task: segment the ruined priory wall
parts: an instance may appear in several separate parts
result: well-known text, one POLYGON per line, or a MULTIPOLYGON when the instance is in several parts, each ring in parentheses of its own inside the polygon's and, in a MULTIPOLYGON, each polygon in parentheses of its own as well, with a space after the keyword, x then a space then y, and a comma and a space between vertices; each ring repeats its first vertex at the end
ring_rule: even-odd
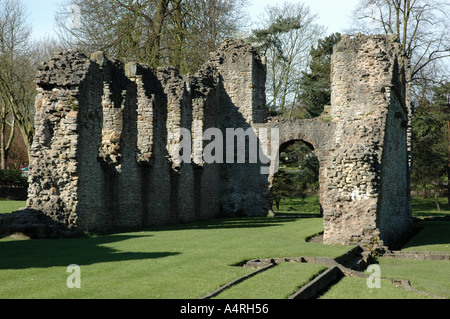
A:
MULTIPOLYGON (((254 140, 259 145, 259 140, 254 125, 260 123, 267 122, 267 113, 265 97, 266 71, 265 64, 252 46, 243 41, 230 40, 225 42, 217 52, 211 55, 210 61, 216 65, 221 77, 220 108, 220 123, 225 138, 227 129, 240 128, 247 132, 245 155, 245 163, 238 163, 237 148, 239 141, 235 139, 235 158, 230 161, 224 160, 222 171, 223 188, 222 192, 222 210, 228 215, 265 216, 271 208, 269 189, 269 179, 268 175, 261 174, 261 166, 259 162, 254 164, 249 162, 250 140, 254 140)), ((225 142, 234 144, 232 138, 227 138, 225 142)), ((230 154, 231 149, 225 149, 224 154, 230 154)), ((258 153, 259 146, 250 150, 258 153)))
POLYGON ((217 69, 213 63, 206 63, 194 76, 189 77, 188 81, 192 98, 192 111, 193 115, 192 124, 192 143, 193 147, 191 156, 194 165, 192 167, 194 177, 191 184, 194 192, 195 216, 193 216, 196 220, 216 217, 221 211, 221 173, 222 163, 205 163, 205 159, 202 152, 211 141, 205 140, 203 134, 209 129, 220 128, 220 76, 217 69))
POLYGON ((331 244, 349 244, 356 243, 371 245, 390 245, 397 235, 405 232, 408 212, 407 206, 408 176, 406 136, 408 112, 405 100, 406 77, 402 50, 395 38, 384 36, 364 36, 360 34, 352 38, 347 36, 336 46, 332 59, 332 104, 330 114, 336 126, 333 148, 330 153, 331 159, 327 172, 324 207, 325 242, 331 244), (403 221, 396 227, 389 226, 394 220, 403 221))
MULTIPOLYGON (((159 68, 155 74, 148 66, 135 63, 127 64, 105 57, 101 51, 88 56, 75 52, 60 53, 41 67, 37 79, 39 93, 36 102, 36 135, 33 145, 28 207, 39 210, 61 223, 79 230, 100 231, 119 229, 135 229, 147 226, 181 222, 217 217, 224 213, 232 215, 239 211, 251 214, 262 200, 261 190, 267 183, 267 177, 249 172, 247 168, 227 171, 223 163, 205 163, 196 146, 200 145, 200 152, 209 142, 201 140, 203 133, 209 128, 242 127, 265 118, 264 91, 265 73, 260 59, 252 48, 241 41, 229 41, 197 74, 183 77, 172 67, 159 68), (224 190, 236 193, 250 189, 244 199, 234 204, 231 211, 224 203, 224 190), (191 142, 192 149, 179 149, 187 140, 191 142), (239 176, 244 171, 247 176, 239 176)), ((266 214, 267 210, 259 210, 256 214, 266 214)))
MULTIPOLYGON (((92 87, 93 95, 86 95, 80 85, 86 78, 86 74, 99 71, 84 55, 72 52, 57 55, 50 61, 42 66, 36 81, 38 85, 38 92, 35 105, 36 112, 35 119, 35 136, 31 151, 28 200, 27 206, 45 212, 49 216, 70 229, 76 227, 80 221, 77 210, 79 201, 84 195, 77 192, 80 182, 78 173, 79 169, 79 156, 82 146, 78 134, 80 127, 85 127, 98 135, 100 128, 87 118, 80 119, 80 100, 83 100, 83 108, 92 109, 90 113, 97 117, 101 114, 99 99, 101 89, 97 86, 92 87)), ((100 176, 94 174, 92 182, 100 176)), ((82 163, 88 165, 92 163, 82 163)))

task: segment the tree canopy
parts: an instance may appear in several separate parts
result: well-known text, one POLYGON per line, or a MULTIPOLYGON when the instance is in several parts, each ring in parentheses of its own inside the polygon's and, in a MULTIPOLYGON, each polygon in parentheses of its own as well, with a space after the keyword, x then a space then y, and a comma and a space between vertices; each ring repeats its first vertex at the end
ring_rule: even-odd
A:
POLYGON ((67 0, 62 3, 56 17, 59 37, 66 46, 71 48, 75 47, 89 53, 97 51, 102 51, 111 56, 126 61, 145 63, 155 68, 169 64, 178 68, 181 73, 196 72, 209 56, 225 38, 237 35, 245 25, 247 21, 244 8, 247 4, 247 0, 104 0, 67 0), (73 13, 67 11, 68 6, 74 6, 78 8, 80 18, 77 25, 67 24, 67 20, 73 13))

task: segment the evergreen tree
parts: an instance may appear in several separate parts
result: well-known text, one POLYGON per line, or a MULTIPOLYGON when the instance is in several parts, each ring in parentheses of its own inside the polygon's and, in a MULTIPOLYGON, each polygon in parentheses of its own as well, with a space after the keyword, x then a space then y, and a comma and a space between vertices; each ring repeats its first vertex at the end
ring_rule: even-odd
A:
POLYGON ((283 17, 279 16, 268 28, 262 29, 258 29, 252 30, 252 34, 248 40, 256 45, 256 49, 264 56, 266 56, 269 49, 274 48, 279 58, 280 58, 284 61, 288 61, 284 54, 282 47, 280 36, 285 33, 289 32, 293 30, 297 30, 301 28, 298 19, 291 17, 283 17))
POLYGON ((437 197, 443 190, 448 179, 449 140, 448 123, 450 119, 449 114, 449 105, 450 83, 446 83, 433 88, 434 93, 431 101, 424 98, 420 101, 415 113, 413 120, 413 141, 414 163, 412 178, 412 185, 414 190, 423 192, 424 196, 427 197, 431 195, 437 197))
POLYGON ((279 210, 279 206, 282 199, 299 197, 304 198, 308 195, 317 193, 319 184, 319 163, 318 159, 307 145, 302 142, 297 142, 287 147, 280 155, 280 168, 277 174, 275 175, 273 189, 274 199, 278 212, 279 210))
POLYGON ((287 2, 280 6, 268 6, 265 11, 266 14, 261 21, 261 27, 253 31, 248 40, 256 47, 261 55, 265 56, 267 67, 267 82, 266 86, 267 100, 267 105, 273 115, 286 115, 293 107, 297 103, 300 91, 299 82, 301 75, 306 69, 310 60, 309 51, 324 34, 325 28, 315 23, 319 16, 312 13, 308 7, 300 3, 291 3, 287 2))
POLYGON ((312 118, 320 116, 322 114, 325 105, 330 105, 331 101, 331 58, 334 46, 340 41, 341 36, 338 32, 318 41, 317 48, 312 48, 310 52, 311 56, 311 61, 309 65, 310 72, 304 74, 300 80, 300 85, 302 92, 300 96, 300 107, 296 111, 292 113, 292 117, 307 118, 312 118))

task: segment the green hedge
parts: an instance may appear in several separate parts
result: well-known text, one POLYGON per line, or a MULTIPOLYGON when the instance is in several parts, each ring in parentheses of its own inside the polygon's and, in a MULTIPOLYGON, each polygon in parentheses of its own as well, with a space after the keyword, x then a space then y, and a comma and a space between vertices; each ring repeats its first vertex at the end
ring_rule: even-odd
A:
POLYGON ((0 170, 0 185, 13 186, 23 187, 27 187, 28 184, 27 177, 23 176, 22 172, 19 170, 0 170))

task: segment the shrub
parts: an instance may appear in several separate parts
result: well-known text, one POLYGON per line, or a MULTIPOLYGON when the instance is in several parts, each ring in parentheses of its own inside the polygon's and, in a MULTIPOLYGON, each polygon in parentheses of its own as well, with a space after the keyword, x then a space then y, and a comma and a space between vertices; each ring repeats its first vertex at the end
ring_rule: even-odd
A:
POLYGON ((28 183, 26 177, 21 174, 23 173, 19 170, 0 170, 0 185, 13 186, 23 187, 27 187, 28 183))

